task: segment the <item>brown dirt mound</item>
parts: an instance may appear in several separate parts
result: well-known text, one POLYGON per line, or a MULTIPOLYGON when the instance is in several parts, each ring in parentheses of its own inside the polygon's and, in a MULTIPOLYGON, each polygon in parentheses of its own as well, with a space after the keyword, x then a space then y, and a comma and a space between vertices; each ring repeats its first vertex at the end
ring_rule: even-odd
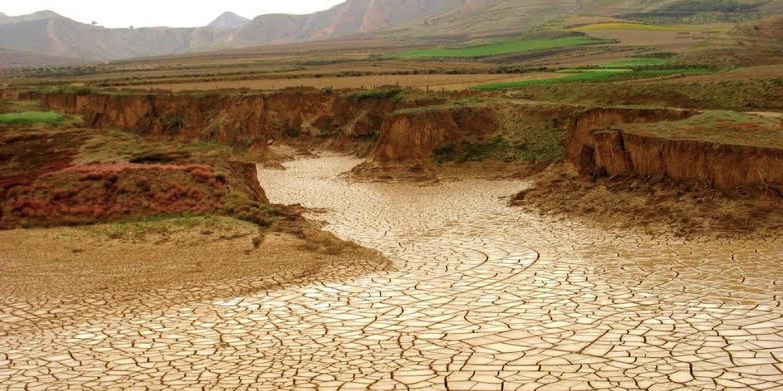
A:
POLYGON ((255 164, 237 160, 230 148, 206 143, 185 143, 162 139, 151 140, 120 131, 56 126, 36 126, 32 127, 3 127, 0 131, 0 229, 41 226, 71 225, 144 218, 152 216, 217 214, 231 216, 267 227, 279 220, 291 217, 284 209, 271 206, 257 180, 255 164))
POLYGON ((212 168, 202 165, 146 165, 125 163, 121 164, 103 164, 68 167, 58 171, 40 176, 29 184, 1 190, 5 200, 0 227, 12 227, 18 224, 29 226, 45 226, 65 224, 81 224, 158 215, 172 215, 188 213, 210 213, 220 210, 225 189, 225 178, 216 176, 212 168))
POLYGON ((638 229, 654 234, 669 232, 684 237, 703 236, 734 237, 748 235, 778 235, 783 225, 783 195, 768 189, 747 189, 726 193, 718 192, 706 186, 686 185, 673 182, 669 180, 649 181, 638 179, 604 178, 594 179, 578 175, 575 168, 567 164, 554 166, 533 178, 534 186, 513 196, 510 205, 523 207, 531 211, 568 219, 573 219, 589 224, 606 228, 629 229, 638 229))

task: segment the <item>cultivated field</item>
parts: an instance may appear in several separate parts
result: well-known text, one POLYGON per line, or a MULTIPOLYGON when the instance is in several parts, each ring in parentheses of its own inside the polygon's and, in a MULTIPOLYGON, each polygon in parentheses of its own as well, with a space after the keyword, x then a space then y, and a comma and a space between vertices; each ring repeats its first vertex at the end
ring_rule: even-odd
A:
POLYGON ((348 77, 322 77, 316 78, 310 77, 291 79, 270 79, 235 81, 200 81, 171 84, 138 85, 132 88, 145 88, 159 90, 181 91, 196 90, 246 89, 263 90, 275 90, 300 87, 347 89, 372 89, 384 86, 394 86, 402 88, 408 88, 455 91, 467 89, 478 84, 507 82, 513 80, 534 80, 545 79, 563 76, 556 73, 533 73, 525 75, 510 74, 506 75, 491 74, 425 75, 383 75, 348 77))

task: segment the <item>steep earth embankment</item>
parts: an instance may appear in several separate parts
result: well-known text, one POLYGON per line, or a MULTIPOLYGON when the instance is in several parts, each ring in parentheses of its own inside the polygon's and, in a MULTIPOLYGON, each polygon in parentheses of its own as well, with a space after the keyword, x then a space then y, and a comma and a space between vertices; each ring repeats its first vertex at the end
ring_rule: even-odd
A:
MULTIPOLYGON (((41 98, 50 109, 81 115, 88 126, 100 128, 117 128, 128 129, 140 134, 207 140, 260 149, 277 140, 293 143, 303 143, 368 154, 368 160, 375 165, 432 164, 439 149, 447 149, 460 152, 490 145, 500 135, 509 136, 509 141, 521 131, 530 133, 523 142, 536 143, 535 130, 530 125, 545 127, 560 121, 568 110, 545 108, 540 105, 521 105, 504 102, 447 101, 453 98, 407 96, 403 91, 391 90, 336 94, 314 91, 294 91, 261 95, 173 95, 51 94, 41 95, 31 94, 28 98, 41 98), (527 118, 524 125, 517 123, 518 115, 527 118)), ((556 140, 557 149, 563 140, 556 140)))
POLYGON ((598 108, 588 110, 574 116, 569 124, 566 138, 565 151, 566 159, 576 164, 583 173, 592 173, 595 168, 595 141, 593 135, 593 130, 608 127, 619 124, 634 123, 644 123, 683 119, 695 114, 695 111, 668 109, 605 108, 598 108))
MULTIPOLYGON (((627 108, 600 108, 585 110, 576 106, 477 99, 456 96, 414 100, 395 93, 328 93, 314 91, 289 91, 263 95, 166 95, 54 94, 40 96, 50 108, 82 116, 90 127, 119 127, 143 134, 206 140, 262 149, 275 140, 331 147, 367 155, 366 169, 373 175, 390 167, 425 167, 441 161, 478 161, 487 160, 541 162, 572 161, 584 174, 663 179, 710 185, 721 190, 750 186, 783 186, 783 172, 779 149, 755 145, 734 145, 719 139, 674 139, 643 131, 608 131, 614 127, 681 121, 698 115, 696 110, 627 108)), ((720 131, 723 122, 708 125, 720 131)))
POLYGON ((146 95, 76 94, 29 94, 27 98, 42 99, 49 108, 68 113, 81 115, 87 126, 101 128, 113 127, 131 130, 140 134, 156 136, 174 136, 189 139, 199 139, 246 146, 255 144, 266 145, 270 140, 305 136, 326 139, 344 146, 356 142, 371 140, 381 126, 385 114, 393 111, 399 104, 390 100, 366 99, 339 96, 322 92, 297 91, 265 95, 181 95, 159 94, 146 95))
POLYGON ((467 135, 474 139, 487 141, 489 137, 497 133, 500 127, 495 108, 489 107, 460 107, 458 108, 421 108, 399 111, 388 117, 383 123, 379 139, 372 153, 372 163, 384 164, 427 163, 434 161, 436 150, 446 143, 451 143, 462 138, 467 135))
POLYGON ((783 128, 772 123, 769 130, 753 122, 742 122, 744 118, 738 115, 728 121, 711 122, 709 116, 695 117, 699 112, 691 110, 661 109, 595 109, 583 113, 574 118, 569 129, 566 147, 566 158, 576 164, 580 172, 597 176, 668 179, 683 183, 707 185, 718 190, 729 191, 739 188, 758 187, 783 189, 783 151, 775 140, 783 139, 783 128), (665 131, 649 131, 641 124, 656 124, 665 131), (773 139, 766 142, 754 143, 753 139, 760 136, 773 139), (699 127, 694 127, 689 123, 696 123, 699 127), (668 135, 675 131, 676 137, 668 135))
POLYGON ((621 130, 606 129, 593 132, 595 146, 595 165, 598 172, 613 177, 666 178, 685 183, 703 183, 719 190, 727 190, 750 187, 768 187, 783 191, 783 149, 743 145, 719 144, 708 141, 684 140, 672 140, 656 136, 633 133, 621 130))

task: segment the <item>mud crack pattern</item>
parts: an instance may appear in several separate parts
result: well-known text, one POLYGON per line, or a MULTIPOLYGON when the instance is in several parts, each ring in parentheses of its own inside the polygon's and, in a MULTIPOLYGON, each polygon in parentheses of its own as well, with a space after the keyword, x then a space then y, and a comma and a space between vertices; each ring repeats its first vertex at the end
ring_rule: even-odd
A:
MULTIPOLYGON (((603 231, 570 223, 545 220, 504 206, 503 196, 515 193, 522 185, 518 182, 469 180, 432 185, 352 183, 337 178, 359 161, 348 157, 330 156, 288 163, 286 171, 264 170, 259 177, 271 200, 327 210, 312 217, 327 221, 326 230, 383 253, 394 263, 394 268, 339 282, 307 281, 300 285, 238 297, 159 308, 129 316, 107 313, 79 324, 2 336, 0 343, 0 388, 98 389, 115 388, 162 389, 214 388, 219 389, 410 390, 783 389, 783 310, 780 303, 783 280, 783 247, 778 239, 744 241, 684 240, 668 237, 649 237, 636 233, 603 231)), ((1 321, 10 321, 14 311, 6 304, 1 321)))

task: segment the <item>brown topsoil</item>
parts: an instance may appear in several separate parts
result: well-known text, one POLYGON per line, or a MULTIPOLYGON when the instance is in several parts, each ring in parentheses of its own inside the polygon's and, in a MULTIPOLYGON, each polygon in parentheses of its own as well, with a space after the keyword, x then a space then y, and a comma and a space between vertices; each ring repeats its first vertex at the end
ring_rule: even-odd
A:
POLYGON ((296 217, 282 209, 270 207, 255 175, 255 165, 237 160, 226 148, 210 151, 185 143, 180 145, 162 140, 146 140, 121 132, 65 126, 40 126, 5 127, 0 134, 0 196, 0 229, 43 226, 76 225, 168 215, 207 214, 230 215, 262 225, 270 225, 275 219, 296 217))
POLYGON ((726 192, 719 192, 707 186, 677 183, 664 179, 656 181, 630 178, 594 178, 579 175, 573 166, 567 163, 552 166, 543 172, 531 177, 532 186, 513 196, 509 203, 537 213, 567 219, 573 219, 595 226, 613 229, 638 229, 651 234, 672 233, 680 237, 691 238, 702 236, 732 237, 778 235, 783 227, 783 194, 769 188, 749 188, 726 192))
POLYGON ((303 220, 270 229, 260 229, 257 225, 225 217, 206 216, 69 227, 0 230, 0 293, 6 300, 21 303, 43 303, 58 310, 38 313, 28 318, 20 317, 0 325, 0 336, 78 324, 105 313, 126 314, 201 300, 220 300, 307 282, 312 278, 322 281, 350 278, 389 267, 388 261, 377 253, 313 228, 303 220))

